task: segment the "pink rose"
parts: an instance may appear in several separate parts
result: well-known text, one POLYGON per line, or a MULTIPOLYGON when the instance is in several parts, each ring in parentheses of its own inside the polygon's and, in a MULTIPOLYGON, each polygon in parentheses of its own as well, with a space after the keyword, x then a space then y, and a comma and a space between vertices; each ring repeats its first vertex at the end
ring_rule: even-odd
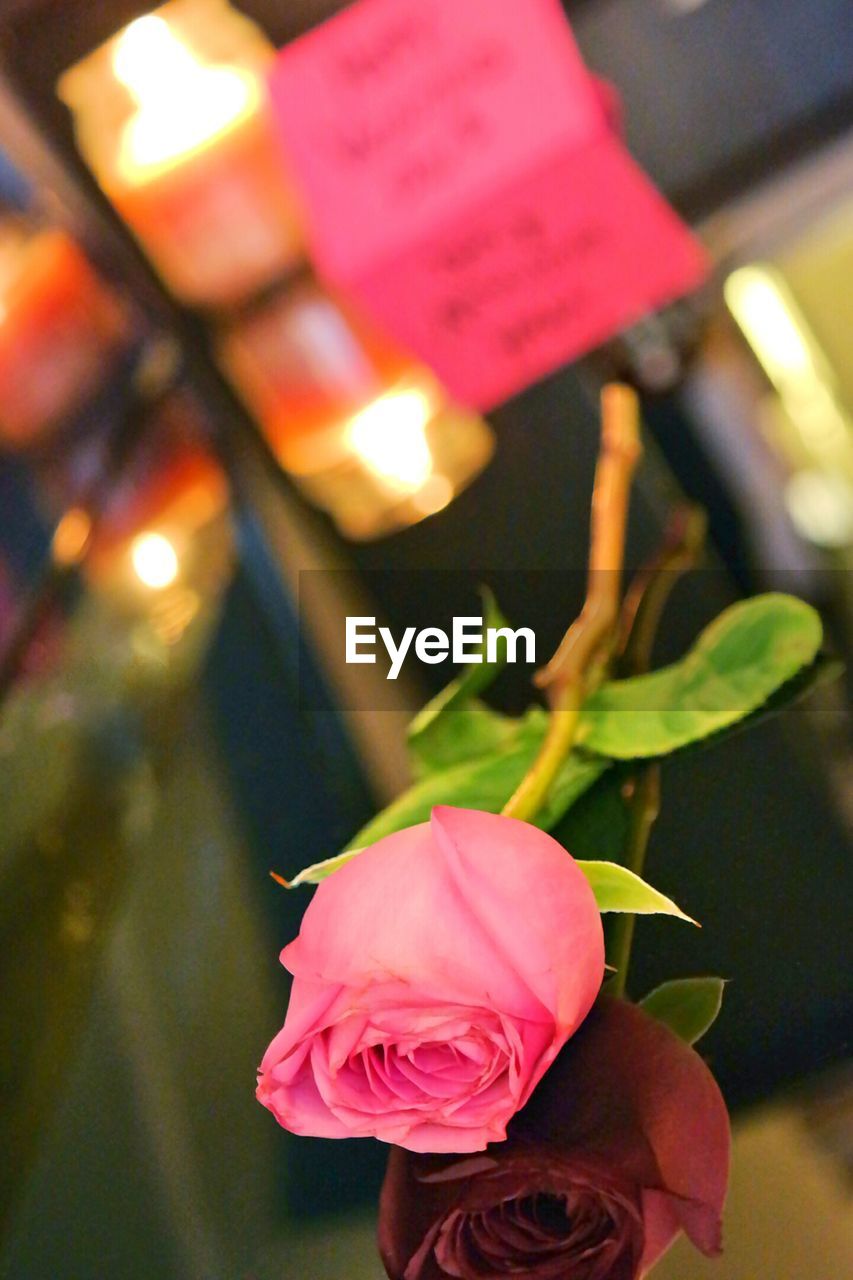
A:
POLYGON ((603 976, 604 948, 600 915, 585 877, 565 850, 546 833, 521 821, 476 811, 438 807, 428 822, 381 839, 321 884, 305 914, 300 934, 280 958, 295 978, 285 1025, 268 1049, 261 1064, 257 1096, 283 1126, 296 1133, 327 1137, 374 1137, 420 1152, 474 1152, 505 1136, 506 1126, 591 1008, 603 976))
POLYGON ((558 1058, 526 1106, 510 1123, 508 1140, 480 1155, 461 1159, 391 1151, 380 1204, 379 1247, 390 1280, 476 1280, 485 1276, 514 1275, 534 1280, 635 1280, 646 1273, 681 1230, 706 1255, 720 1252, 721 1214, 727 1188, 730 1136, 726 1107, 708 1068, 696 1052, 635 1005, 603 997, 558 1058))

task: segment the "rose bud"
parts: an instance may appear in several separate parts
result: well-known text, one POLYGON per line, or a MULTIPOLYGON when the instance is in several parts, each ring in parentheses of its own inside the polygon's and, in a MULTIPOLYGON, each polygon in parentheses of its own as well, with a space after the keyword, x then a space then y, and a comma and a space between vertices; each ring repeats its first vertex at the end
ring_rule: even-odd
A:
POLYGON ((722 1208, 727 1185, 730 1135, 726 1109, 716 1083, 699 1055, 666 1027, 627 1002, 602 997, 511 1125, 507 1141, 464 1160, 391 1151, 380 1203, 379 1249, 390 1280, 478 1280, 512 1274, 535 1280, 632 1280, 645 1274, 682 1228, 701 1251, 711 1256, 720 1250, 722 1208))
POLYGON ((326 1137, 372 1136, 420 1152, 473 1152, 505 1136, 507 1124, 587 1014, 601 985, 604 960, 601 919, 591 888, 570 855, 546 833, 523 822, 478 811, 438 807, 429 822, 391 835, 365 850, 322 883, 306 911, 298 938, 282 951, 282 962, 294 976, 286 1022, 262 1059, 257 1095, 283 1126, 297 1133, 326 1137))

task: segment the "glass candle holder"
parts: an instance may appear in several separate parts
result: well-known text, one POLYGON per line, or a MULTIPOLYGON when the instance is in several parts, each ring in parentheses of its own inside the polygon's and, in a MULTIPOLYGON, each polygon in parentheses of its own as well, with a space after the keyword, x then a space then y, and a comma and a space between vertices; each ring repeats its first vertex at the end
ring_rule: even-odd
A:
POLYGON ((286 289, 238 319, 223 334, 220 346, 222 363, 267 438, 281 464, 316 503, 330 513, 344 534, 355 539, 370 539, 416 522, 442 509, 481 471, 493 453, 493 433, 480 416, 453 403, 432 373, 315 282, 305 280, 286 289))
POLYGON ((59 230, 33 230, 14 218, 0 224, 0 448, 20 450, 42 443, 64 419, 75 413, 103 376, 104 363, 122 342, 128 331, 127 310, 99 279, 82 250, 70 236, 59 230))
MULTIPOLYGON (((178 544, 224 512, 228 499, 227 479, 207 442, 207 431, 200 411, 190 397, 177 391, 154 411, 142 441, 135 450, 132 464, 123 471, 112 487, 93 538, 90 561, 97 566, 112 559, 118 550, 126 550, 139 536, 156 535, 150 557, 141 556, 139 578, 146 581, 145 566, 157 560, 156 549, 162 550, 160 574, 166 575, 171 556, 165 543, 178 544)), ((159 573, 153 568, 148 576, 154 581, 159 573)))
POLYGON ((73 112, 78 146, 109 198, 140 242, 169 289, 190 306, 221 308, 235 305, 290 271, 303 257, 303 240, 296 206, 286 175, 267 100, 265 72, 275 51, 257 27, 223 0, 174 0, 135 20, 61 77, 57 92, 73 112))

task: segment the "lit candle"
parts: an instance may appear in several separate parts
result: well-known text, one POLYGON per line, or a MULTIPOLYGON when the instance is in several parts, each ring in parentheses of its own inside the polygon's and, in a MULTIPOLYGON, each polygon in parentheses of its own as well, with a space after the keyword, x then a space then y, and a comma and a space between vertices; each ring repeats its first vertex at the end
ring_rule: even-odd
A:
POLYGON ((91 580, 103 585, 115 583, 159 593, 177 582, 189 567, 197 578, 199 565, 188 565, 189 550, 202 532, 219 519, 227 509, 228 489, 225 474, 204 443, 204 425, 193 405, 184 395, 174 395, 161 405, 136 452, 134 463, 115 480, 107 503, 88 538, 85 571, 91 580))
POLYGON ((241 56, 247 21, 214 0, 203 6, 194 5, 196 27, 178 22, 187 0, 177 0, 132 22, 102 50, 65 74, 58 90, 77 115, 78 139, 104 190, 141 243, 171 291, 190 305, 217 307, 234 305, 290 270, 302 255, 302 237, 268 110, 262 64, 273 52, 252 27, 251 56, 241 56), (197 27, 202 48, 211 30, 225 36, 233 23, 238 35, 231 57, 211 62, 196 47, 191 35, 197 27), (98 120, 106 80, 113 78, 106 91, 114 104, 117 84, 123 92, 124 114, 108 111, 98 120))
POLYGON ((340 425, 399 383, 413 376, 413 359, 334 300, 315 283, 306 281, 292 286, 232 324, 222 343, 223 362, 265 431, 278 457, 294 471, 313 470, 346 447, 340 425))
POLYGON ((313 282, 302 282, 284 291, 232 325, 221 342, 221 359, 284 467, 299 480, 312 498, 332 514, 342 531, 353 538, 370 538, 414 522, 443 508, 484 466, 494 449, 491 431, 480 417, 450 402, 436 378, 408 354, 313 282))
POLYGON ((97 537, 101 544, 122 543, 144 528, 160 526, 164 521, 180 529, 198 529, 218 515, 227 503, 227 483, 223 472, 204 442, 205 430, 198 413, 185 396, 175 395, 159 408, 156 419, 149 427, 135 463, 114 486, 99 525, 97 537))
POLYGON ((103 375, 104 361, 125 336, 126 320, 122 306, 97 277, 82 251, 68 235, 56 229, 30 234, 14 221, 0 228, 0 447, 19 449, 38 443, 66 417, 78 409, 103 375))

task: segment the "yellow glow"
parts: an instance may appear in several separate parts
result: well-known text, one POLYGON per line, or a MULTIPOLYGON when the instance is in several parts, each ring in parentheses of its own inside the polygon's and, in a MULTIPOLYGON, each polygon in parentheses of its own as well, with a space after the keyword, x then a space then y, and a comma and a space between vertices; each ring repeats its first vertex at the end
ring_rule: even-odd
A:
POLYGON ((179 569, 178 556, 171 542, 164 535, 154 532, 146 532, 136 537, 132 543, 131 557, 134 570, 142 584, 153 590, 161 590, 171 585, 177 577, 179 569))
POLYGON ((91 519, 82 508, 71 508, 63 515, 55 529, 52 542, 52 552, 55 563, 65 566, 70 566, 79 563, 86 551, 91 533, 91 519))
POLYGON ((772 381, 815 376, 814 361, 801 319, 796 313, 794 305, 783 285, 769 270, 758 267, 745 267, 733 272, 725 282, 724 291, 728 306, 772 381))
POLYGON ((232 67, 203 65, 163 18, 150 14, 131 22, 117 38, 111 55, 114 76, 130 91, 139 109, 124 131, 118 165, 126 175, 165 165, 201 147, 256 108, 260 96, 255 76, 232 67))
POLYGON ((421 390, 412 389, 391 393, 379 398, 352 419, 347 427, 347 438, 353 450, 376 476, 402 493, 414 493, 429 480, 433 470, 433 460, 426 436, 426 429, 433 412, 430 397, 421 390))
POLYGON ((417 512, 425 516, 435 514, 445 508, 452 501, 455 491, 452 481, 446 476, 438 475, 433 475, 426 482, 422 488, 412 496, 412 504, 417 512))
POLYGON ((190 588, 182 588, 161 597, 158 604, 152 611, 150 619, 157 634, 164 644, 171 647, 180 642, 187 628, 197 615, 202 602, 198 592, 190 588))
POLYGON ((117 37, 112 56, 113 71, 117 79, 129 89, 141 106, 147 99, 156 95, 159 82, 173 86, 199 70, 199 64, 190 49, 177 37, 164 19, 151 13, 134 20, 117 37))
POLYGON ((799 472, 790 479, 786 488, 785 499, 788 511, 796 528, 805 538, 819 546, 830 548, 844 548, 853 544, 853 486, 837 473, 808 469, 799 472))
POLYGON ((825 468, 835 466, 849 467, 849 420, 838 397, 831 366, 781 275, 768 266, 753 265, 738 269, 725 281, 724 292, 727 305, 777 392, 787 414, 807 450, 825 468))

